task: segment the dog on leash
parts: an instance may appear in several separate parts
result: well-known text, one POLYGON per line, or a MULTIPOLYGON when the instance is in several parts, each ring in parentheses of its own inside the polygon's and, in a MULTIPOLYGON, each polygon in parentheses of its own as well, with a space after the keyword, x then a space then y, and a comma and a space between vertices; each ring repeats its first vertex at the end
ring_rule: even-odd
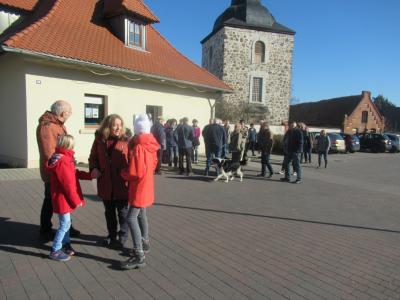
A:
POLYGON ((226 183, 228 183, 230 179, 232 181, 235 177, 236 176, 240 177, 240 182, 242 182, 244 173, 242 171, 242 162, 235 161, 224 159, 218 158, 214 158, 212 161, 214 167, 216 168, 218 176, 214 179, 214 181, 218 181, 220 179, 224 179, 226 183))

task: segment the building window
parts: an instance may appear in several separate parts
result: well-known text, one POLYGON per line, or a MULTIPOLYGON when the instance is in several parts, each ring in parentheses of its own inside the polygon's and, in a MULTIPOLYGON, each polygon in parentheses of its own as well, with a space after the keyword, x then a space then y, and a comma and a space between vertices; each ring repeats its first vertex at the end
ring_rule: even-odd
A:
POLYGON ((255 44, 255 57, 254 62, 257 63, 264 63, 265 61, 265 45, 263 42, 259 41, 258 40, 255 44))
POLYGON ((368 111, 362 111, 362 123, 368 123, 368 111))
POLYGON ((252 98, 252 102, 262 102, 262 94, 263 78, 259 77, 253 77, 252 90, 252 95, 251 100, 252 98))
POLYGON ((126 19, 126 45, 131 47, 135 47, 144 49, 145 47, 145 25, 141 24, 138 22, 126 19))
POLYGON ((85 127, 97 127, 101 123, 104 118, 106 114, 105 109, 105 97, 101 96, 85 94, 84 104, 85 122, 85 127))
POLYGON ((156 106, 146 105, 146 114, 150 116, 153 121, 157 119, 159 117, 163 115, 163 107, 161 106, 156 106))
POLYGON ((20 16, 16 14, 10 13, 3 11, 0 10, 0 34, 6 30, 9 27, 16 21, 20 18, 20 16))

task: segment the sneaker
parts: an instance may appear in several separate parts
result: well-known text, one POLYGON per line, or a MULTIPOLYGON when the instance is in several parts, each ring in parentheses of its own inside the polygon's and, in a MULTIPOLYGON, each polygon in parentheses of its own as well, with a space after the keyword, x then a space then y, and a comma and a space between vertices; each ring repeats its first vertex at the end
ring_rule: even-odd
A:
POLYGON ((258 176, 256 177, 265 177, 265 174, 261 173, 256 175, 258 176))
POLYGON ((129 259, 125 261, 120 264, 121 269, 128 270, 144 267, 146 265, 144 253, 142 251, 142 254, 138 254, 136 251, 129 259))
POLYGON ((290 182, 290 179, 289 179, 285 177, 284 178, 280 178, 280 181, 285 182, 290 182))
POLYGON ((303 181, 299 179, 296 180, 292 183, 297 184, 301 184, 303 181))
POLYGON ((292 176, 293 174, 293 176, 297 176, 297 172, 293 172, 292 176))
POLYGON ((65 244, 62 249, 62 251, 66 254, 70 256, 74 256, 76 253, 74 249, 72 247, 70 243, 66 244, 65 244))
POLYGON ((49 258, 54 260, 64 262, 70 260, 71 257, 67 254, 65 253, 61 250, 56 250, 58 251, 52 251, 49 256, 49 258))
POLYGON ((142 245, 144 253, 149 253, 150 251, 150 244, 149 240, 145 240, 143 239, 142 245))
POLYGON ((284 175, 285 172, 282 170, 278 172, 277 173, 277 174, 284 175))
POLYGON ((80 231, 71 226, 70 229, 70 237, 79 237, 81 233, 80 231))

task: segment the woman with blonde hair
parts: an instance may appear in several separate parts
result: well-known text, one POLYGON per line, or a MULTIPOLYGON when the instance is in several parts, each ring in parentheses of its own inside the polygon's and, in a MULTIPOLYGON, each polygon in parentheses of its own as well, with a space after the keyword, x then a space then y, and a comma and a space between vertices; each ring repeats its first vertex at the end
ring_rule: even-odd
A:
POLYGON ((121 117, 116 114, 111 114, 103 120, 97 132, 95 140, 92 146, 89 161, 89 168, 93 178, 97 178, 97 189, 98 195, 103 201, 105 209, 105 216, 107 225, 108 235, 105 241, 105 245, 111 248, 122 248, 127 239, 129 230, 127 222, 128 204, 128 190, 126 181, 121 176, 120 171, 128 166, 128 139, 125 133, 124 123, 121 117), (118 232, 118 222, 120 229, 118 232))

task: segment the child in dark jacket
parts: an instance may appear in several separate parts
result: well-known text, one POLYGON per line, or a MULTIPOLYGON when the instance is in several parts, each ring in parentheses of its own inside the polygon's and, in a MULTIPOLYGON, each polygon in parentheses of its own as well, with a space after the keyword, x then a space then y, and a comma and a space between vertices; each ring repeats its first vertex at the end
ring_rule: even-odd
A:
POLYGON ((54 238, 51 252, 49 258, 59 261, 67 261, 75 252, 70 243, 70 234, 71 218, 70 214, 78 207, 84 205, 84 200, 79 182, 79 179, 90 180, 92 179, 89 172, 80 171, 75 169, 74 150, 73 152, 74 142, 74 138, 70 135, 63 135, 58 138, 56 151, 51 157, 47 163, 46 169, 51 175, 51 192, 53 212, 58 214, 60 225, 54 238))

